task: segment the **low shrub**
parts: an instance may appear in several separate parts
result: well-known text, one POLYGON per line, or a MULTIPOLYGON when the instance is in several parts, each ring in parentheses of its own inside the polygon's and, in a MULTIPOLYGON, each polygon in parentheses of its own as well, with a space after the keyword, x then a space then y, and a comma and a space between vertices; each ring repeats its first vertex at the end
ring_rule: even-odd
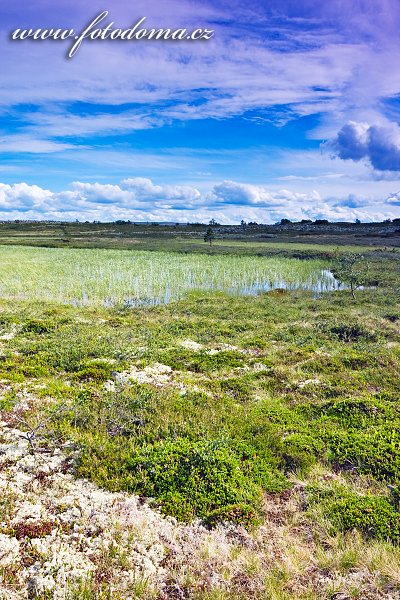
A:
POLYGON ((242 379, 238 378, 228 378, 220 381, 220 387, 221 391, 228 395, 233 399, 240 402, 244 402, 250 400, 252 395, 251 385, 247 382, 242 379))
POLYGON ((353 529, 357 529, 366 536, 380 540, 385 541, 389 540, 397 544, 400 544, 400 513, 387 498, 376 496, 361 496, 354 494, 349 494, 341 498, 333 501, 327 508, 326 514, 339 529, 346 531, 353 529))
POLYGON ((230 522, 241 525, 247 528, 251 528, 258 520, 258 514, 251 506, 244 504, 236 504, 234 505, 230 505, 210 512, 207 517, 203 521, 205 526, 211 528, 215 527, 219 522, 230 522))
POLYGON ((257 505, 260 497, 260 489, 243 473, 240 460, 224 440, 191 441, 183 438, 176 438, 145 446, 137 451, 128 462, 127 467, 132 473, 136 481, 135 491, 156 499, 163 511, 182 520, 192 520, 195 516, 205 519, 216 519, 217 514, 231 515, 231 520, 243 520, 245 505, 248 517, 257 505), (242 509, 236 513, 231 507, 241 505, 242 509))
POLYGON ((384 315, 384 318, 393 323, 395 323, 399 321, 400 319, 400 313, 398 312, 389 312, 384 315))
POLYGON ((307 434, 298 433, 294 433, 287 436, 283 441, 280 449, 281 467, 287 472, 298 471, 305 471, 316 462, 316 456, 323 454, 323 442, 315 437, 307 434))
POLYGON ((347 427, 356 428, 362 426, 371 425, 385 421, 389 417, 394 418, 394 410, 390 411, 388 407, 383 404, 378 400, 365 398, 359 399, 346 398, 335 401, 328 402, 317 409, 320 413, 339 421, 343 425, 347 427))
POLYGON ((94 363, 83 363, 78 367, 78 371, 74 374, 74 378, 80 381, 90 381, 103 382, 109 380, 114 367, 107 363, 99 362, 94 363))
POLYGON ((372 331, 362 324, 355 322, 350 322, 346 323, 333 323, 322 327, 329 336, 348 343, 352 342, 365 341, 372 342, 378 340, 378 335, 373 331, 372 331))
POLYGON ((29 319, 24 322, 21 331, 24 333, 28 333, 43 334, 51 332, 56 328, 56 323, 52 320, 29 319))
POLYGON ((400 435, 398 429, 389 429, 389 425, 370 432, 361 430, 337 432, 327 435, 327 441, 331 460, 338 468, 347 469, 356 469, 361 473, 370 474, 380 480, 395 481, 400 478, 400 435))

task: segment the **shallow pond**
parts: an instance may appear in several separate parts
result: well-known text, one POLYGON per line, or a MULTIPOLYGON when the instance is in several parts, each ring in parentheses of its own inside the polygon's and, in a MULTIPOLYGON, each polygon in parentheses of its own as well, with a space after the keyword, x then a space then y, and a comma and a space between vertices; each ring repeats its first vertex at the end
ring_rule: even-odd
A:
POLYGON ((251 256, 211 255, 137 251, 90 249, 67 249, 12 246, 2 246, 0 250, 0 297, 8 298, 57 302, 78 305, 100 305, 109 306, 118 305, 139 306, 166 303, 184 297, 189 291, 222 291, 236 295, 253 295, 279 288, 290 290, 309 290, 318 294, 343 288, 329 270, 329 262, 318 260, 302 261, 298 259, 251 256))

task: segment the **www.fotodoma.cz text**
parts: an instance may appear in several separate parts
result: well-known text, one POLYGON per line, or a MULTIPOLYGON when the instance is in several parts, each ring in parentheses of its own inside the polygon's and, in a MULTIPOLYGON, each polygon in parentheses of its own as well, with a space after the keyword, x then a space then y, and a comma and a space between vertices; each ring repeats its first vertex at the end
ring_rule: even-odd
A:
POLYGON ((141 18, 132 26, 126 29, 114 28, 114 21, 101 28, 97 27, 108 17, 108 11, 103 11, 86 27, 80 33, 76 33, 74 29, 44 29, 40 28, 36 29, 16 29, 11 34, 11 39, 15 41, 20 41, 27 40, 36 41, 53 40, 57 41, 74 40, 74 44, 70 47, 67 57, 71 58, 76 55, 82 44, 86 40, 120 40, 124 41, 141 40, 162 40, 189 41, 208 40, 214 35, 214 31, 203 28, 191 30, 184 28, 173 29, 167 28, 150 28, 148 29, 143 27, 146 17, 141 18))

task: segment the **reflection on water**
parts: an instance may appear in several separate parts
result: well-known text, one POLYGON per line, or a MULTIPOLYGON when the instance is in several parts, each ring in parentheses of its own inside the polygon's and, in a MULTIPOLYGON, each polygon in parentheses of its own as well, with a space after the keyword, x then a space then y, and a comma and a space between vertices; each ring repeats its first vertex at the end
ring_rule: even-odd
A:
POLYGON ((247 286, 242 287, 237 290, 233 289, 228 291, 234 293, 238 293, 241 295, 255 295, 261 292, 267 292, 276 289, 284 289, 290 291, 296 290, 313 291, 318 295, 325 292, 335 291, 343 289, 346 289, 346 286, 337 281, 332 273, 328 270, 323 270, 321 273, 321 277, 317 279, 311 277, 308 281, 300 280, 297 282, 288 282, 283 279, 275 279, 273 282, 269 281, 257 281, 247 286))
MULTIPOLYGON (((237 296, 237 295, 250 296, 271 291, 275 289, 281 289, 291 291, 299 290, 308 291, 314 291, 316 298, 322 293, 347 289, 346 285, 339 282, 334 276, 331 271, 324 269, 307 280, 301 279, 295 282, 289 282, 282 278, 275 278, 268 280, 256 280, 242 285, 232 286, 227 288, 221 285, 212 285, 204 284, 200 286, 192 285, 187 285, 187 291, 220 291, 237 296)), ((183 294, 173 294, 171 286, 167 285, 163 295, 156 297, 142 297, 138 296, 125 299, 124 304, 129 307, 154 306, 161 304, 167 304, 171 301, 181 298, 183 294)), ((115 299, 108 299, 103 302, 104 305, 109 307, 115 305, 115 299)))

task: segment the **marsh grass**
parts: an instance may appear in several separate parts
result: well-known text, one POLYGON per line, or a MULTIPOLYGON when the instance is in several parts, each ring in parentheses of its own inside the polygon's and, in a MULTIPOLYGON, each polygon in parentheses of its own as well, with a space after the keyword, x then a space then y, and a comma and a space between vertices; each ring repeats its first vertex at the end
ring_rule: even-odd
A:
POLYGON ((338 289, 339 285, 327 269, 328 264, 322 260, 301 261, 296 259, 249 256, 230 256, 137 251, 84 249, 30 248, 19 246, 2 246, 0 250, 0 297, 9 299, 50 301, 73 304, 77 306, 90 305, 112 306, 125 304, 129 306, 151 305, 164 303, 184 297, 187 292, 195 290, 222 291, 237 294, 251 295, 277 288, 312 290, 320 292, 338 289))

